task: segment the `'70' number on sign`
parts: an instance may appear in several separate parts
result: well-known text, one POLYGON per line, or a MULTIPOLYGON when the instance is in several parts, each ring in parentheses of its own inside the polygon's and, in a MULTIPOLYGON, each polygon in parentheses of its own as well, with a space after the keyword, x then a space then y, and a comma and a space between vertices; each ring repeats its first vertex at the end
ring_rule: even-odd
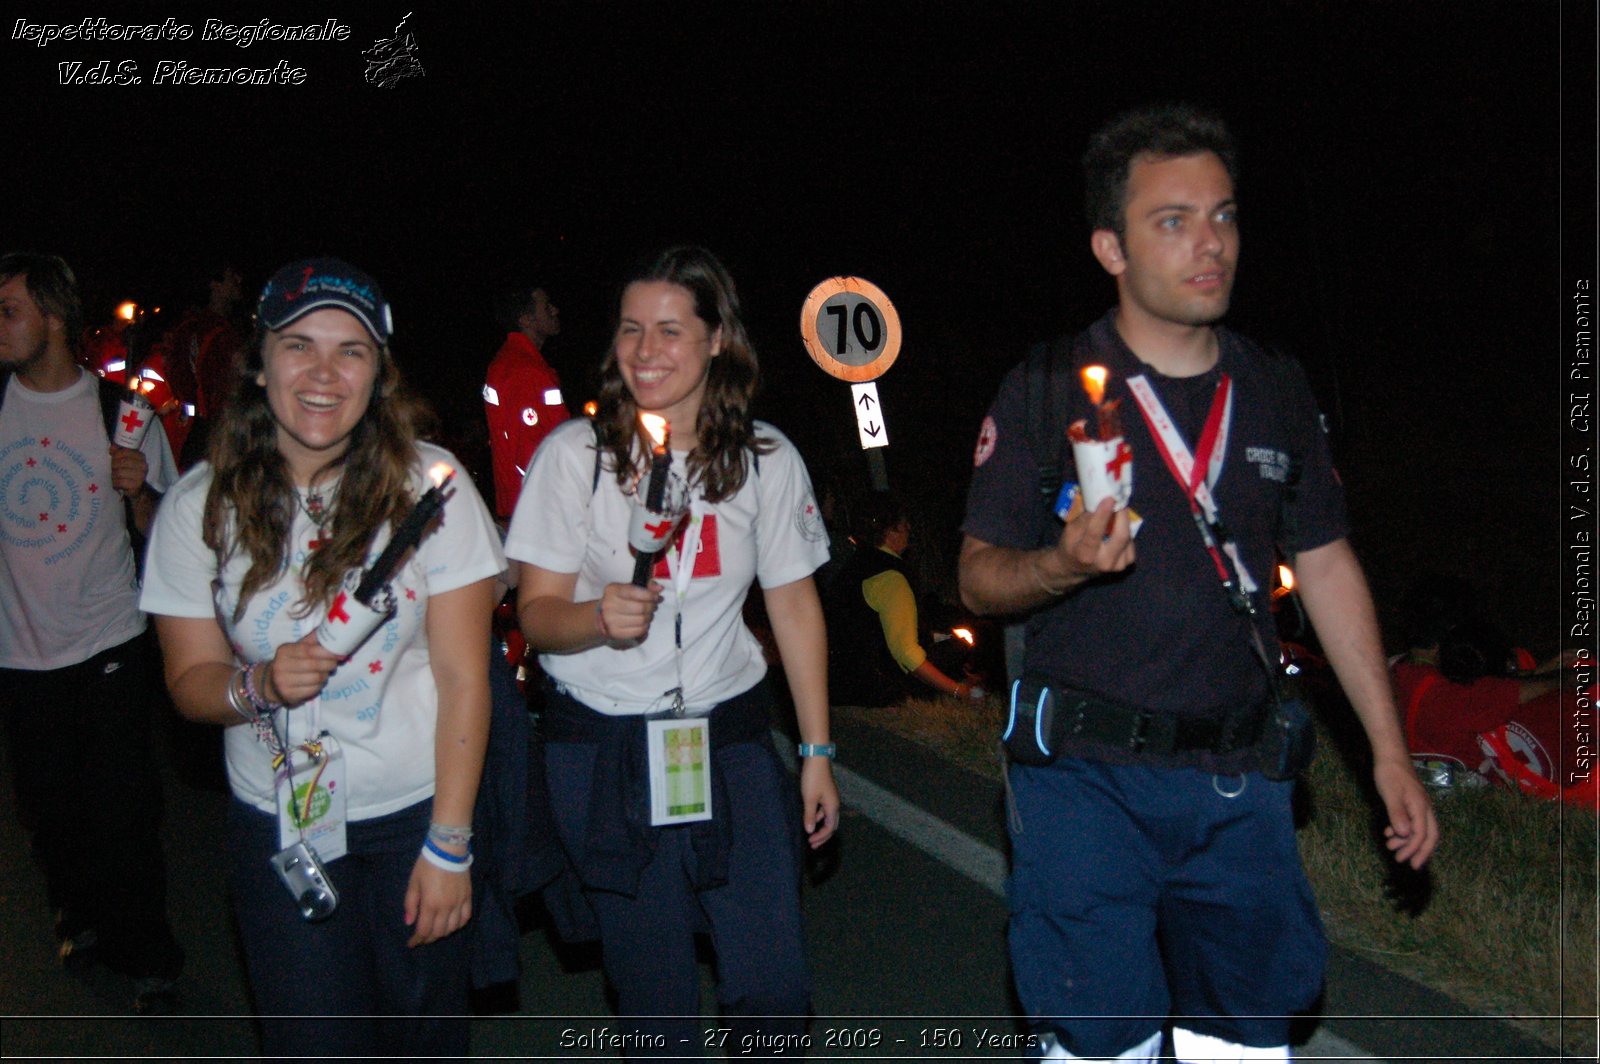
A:
POLYGON ((848 355, 872 355, 881 347, 884 339, 883 322, 877 310, 870 301, 856 297, 845 296, 832 298, 823 306, 822 312, 833 319, 834 331, 834 354, 845 361, 851 361, 842 357, 848 355))

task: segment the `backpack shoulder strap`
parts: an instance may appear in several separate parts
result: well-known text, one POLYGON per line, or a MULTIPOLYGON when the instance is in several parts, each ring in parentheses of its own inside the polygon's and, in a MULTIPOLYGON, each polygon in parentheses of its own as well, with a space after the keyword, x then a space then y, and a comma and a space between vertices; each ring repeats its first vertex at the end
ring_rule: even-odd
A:
POLYGON ((1317 412, 1308 380, 1298 360, 1276 347, 1264 348, 1257 347, 1268 377, 1273 414, 1289 447, 1289 464, 1283 486, 1278 523, 1278 542, 1287 554, 1297 541, 1297 522, 1296 499, 1306 456, 1313 444, 1306 434, 1308 428, 1300 418, 1287 416, 1289 411, 1299 409, 1299 404, 1291 402, 1291 398, 1302 395, 1312 397, 1311 412, 1316 419, 1309 428, 1310 432, 1320 431, 1320 416, 1317 412))
POLYGON ((1029 351, 1024 364, 1025 431, 1030 451, 1034 455, 1038 473, 1038 489, 1048 505, 1053 504, 1062 482, 1061 462, 1064 449, 1067 404, 1071 394, 1070 375, 1081 342, 1077 337, 1062 336, 1052 341, 1036 343, 1029 351))

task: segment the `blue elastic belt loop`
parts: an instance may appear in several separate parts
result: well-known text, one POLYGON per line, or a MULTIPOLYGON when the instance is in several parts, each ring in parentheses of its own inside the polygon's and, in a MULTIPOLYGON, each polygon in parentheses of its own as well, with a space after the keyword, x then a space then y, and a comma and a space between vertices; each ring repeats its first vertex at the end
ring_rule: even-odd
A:
POLYGON ((1011 686, 1010 709, 1009 717, 1005 731, 1001 738, 1003 742, 1009 740, 1014 730, 1016 721, 1016 705, 1020 684, 1020 680, 1014 680, 1011 686))
POLYGON ((1042 735, 1042 710, 1048 694, 1048 688, 1041 689, 1035 711, 1035 723, 1034 727, 1037 745, 1046 757, 1050 756, 1051 752, 1042 735))

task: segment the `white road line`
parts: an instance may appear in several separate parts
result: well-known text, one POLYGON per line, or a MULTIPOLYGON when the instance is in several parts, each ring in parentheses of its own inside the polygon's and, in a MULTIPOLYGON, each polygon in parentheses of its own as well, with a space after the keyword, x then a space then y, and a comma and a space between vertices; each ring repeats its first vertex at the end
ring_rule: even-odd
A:
MULTIPOLYGON (((917 805, 836 762, 833 773, 847 804, 886 830, 968 878, 1004 901, 1007 860, 1001 851, 973 837, 917 805)), ((1388 1064, 1359 1047, 1321 1028, 1296 1053, 1297 1060, 1319 1060, 1335 1064, 1359 1061, 1369 1064, 1388 1064)), ((774 739, 781 756, 792 770, 796 763, 791 741, 774 731, 774 739)))

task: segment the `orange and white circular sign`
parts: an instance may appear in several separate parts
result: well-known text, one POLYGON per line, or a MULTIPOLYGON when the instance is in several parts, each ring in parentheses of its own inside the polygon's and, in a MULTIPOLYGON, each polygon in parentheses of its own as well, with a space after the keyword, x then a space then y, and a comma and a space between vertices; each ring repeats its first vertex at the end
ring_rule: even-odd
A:
POLYGON ((890 368, 899 354, 902 336, 898 312, 883 291, 869 281, 855 277, 833 277, 817 285, 806 298, 800 316, 801 334, 810 357, 829 375, 854 384, 875 380, 890 368))

